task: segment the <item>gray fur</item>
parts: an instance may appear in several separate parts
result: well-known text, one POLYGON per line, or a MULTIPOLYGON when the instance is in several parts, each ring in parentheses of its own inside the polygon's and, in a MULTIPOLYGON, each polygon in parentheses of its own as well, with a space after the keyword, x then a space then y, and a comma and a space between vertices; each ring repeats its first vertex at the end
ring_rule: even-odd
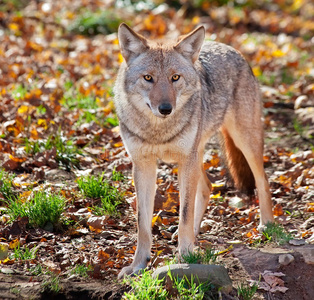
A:
POLYGON ((167 53, 163 53, 160 56, 164 58, 163 62, 152 60, 144 64, 140 63, 147 57, 138 57, 136 61, 129 66, 124 62, 120 68, 114 90, 115 96, 115 103, 118 116, 123 127, 130 135, 135 135, 144 142, 155 144, 163 144, 171 141, 180 134, 184 132, 184 128, 193 121, 202 126, 204 131, 213 133, 218 131, 223 122, 225 114, 230 106, 235 107, 241 106, 241 101, 245 98, 252 102, 253 106, 255 101, 259 107, 260 105, 258 85, 248 64, 238 51, 224 44, 215 42, 205 42, 202 48, 197 62, 193 68, 190 66, 185 69, 193 74, 186 79, 187 89, 194 91, 188 101, 170 118, 161 119, 154 123, 151 122, 147 114, 151 114, 150 110, 144 111, 137 111, 137 108, 133 101, 128 99, 127 95, 134 94, 133 88, 137 88, 137 82, 139 74, 147 72, 151 69, 157 68, 161 73, 172 62, 167 59, 167 53), (244 97, 240 99, 233 97, 238 93, 239 81, 247 86, 244 97), (200 82, 201 89, 197 89, 200 82), (198 105, 201 101, 201 107, 198 105), (132 112, 128 111, 130 107, 132 112))
POLYGON ((122 23, 119 30, 119 38, 121 49, 125 59, 120 68, 114 89, 116 110, 120 121, 120 131, 126 148, 132 159, 135 186, 137 195, 138 229, 138 244, 133 263, 121 271, 119 277, 133 273, 146 266, 152 241, 150 228, 153 211, 156 164, 157 158, 178 163, 180 192, 179 255, 192 250, 210 194, 211 185, 203 169, 203 152, 206 141, 216 132, 220 130, 226 142, 226 151, 233 176, 238 186, 242 185, 240 177, 250 178, 254 177, 260 200, 260 226, 273 221, 270 192, 263 168, 263 131, 261 117, 261 105, 258 84, 248 64, 239 52, 224 44, 213 42, 206 42, 201 46, 206 31, 201 27, 174 43, 160 44, 147 40, 122 23), (166 102, 172 106, 171 114, 163 115, 158 109, 159 105, 166 102))

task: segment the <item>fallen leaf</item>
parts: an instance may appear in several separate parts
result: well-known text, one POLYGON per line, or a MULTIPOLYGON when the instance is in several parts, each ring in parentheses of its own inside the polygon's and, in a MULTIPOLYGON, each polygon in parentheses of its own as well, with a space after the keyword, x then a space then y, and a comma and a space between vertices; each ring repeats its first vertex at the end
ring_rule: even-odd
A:
POLYGON ((4 243, 0 242, 0 261, 5 260, 8 256, 8 251, 9 247, 7 243, 4 243))
POLYGON ((19 239, 14 239, 16 240, 12 240, 9 244, 9 249, 13 249, 17 248, 20 244, 19 239))
POLYGON ((273 211, 274 216, 280 216, 284 214, 284 213, 281 203, 280 205, 279 203, 275 205, 273 211))

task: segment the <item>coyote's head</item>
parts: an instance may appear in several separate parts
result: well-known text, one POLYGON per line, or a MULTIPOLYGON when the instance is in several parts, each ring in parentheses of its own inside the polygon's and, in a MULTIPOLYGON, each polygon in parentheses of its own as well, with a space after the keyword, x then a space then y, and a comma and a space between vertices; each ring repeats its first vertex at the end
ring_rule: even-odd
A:
POLYGON ((201 46, 204 40, 205 31, 204 27, 200 27, 175 42, 165 43, 159 43, 151 41, 136 33, 125 24, 121 24, 119 28, 118 35, 121 51, 125 60, 126 70, 124 80, 124 87, 127 95, 133 99, 133 104, 139 109, 144 112, 149 113, 161 118, 165 118, 175 113, 175 110, 183 106, 186 101, 198 90, 199 80, 194 64, 198 57, 201 46))

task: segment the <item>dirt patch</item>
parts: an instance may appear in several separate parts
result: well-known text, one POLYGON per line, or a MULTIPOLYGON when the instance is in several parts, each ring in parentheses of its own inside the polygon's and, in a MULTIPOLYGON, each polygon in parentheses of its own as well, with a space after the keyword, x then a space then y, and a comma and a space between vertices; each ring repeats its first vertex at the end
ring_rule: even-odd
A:
POLYGON ((128 288, 118 283, 110 283, 109 281, 97 280, 82 280, 76 281, 64 279, 60 280, 60 292, 54 292, 43 288, 43 281, 32 276, 10 275, 0 274, 0 300, 13 299, 40 299, 44 300, 55 299, 74 299, 72 300, 103 299, 114 300, 121 299, 123 294, 128 288))
POLYGON ((240 285, 240 284, 249 280, 254 280, 264 282, 263 277, 260 275, 266 270, 274 272, 280 272, 284 274, 281 278, 284 282, 284 287, 289 289, 284 293, 277 292, 275 293, 258 291, 258 299, 272 299, 277 300, 281 299, 290 300, 308 300, 313 299, 314 291, 313 279, 314 277, 314 265, 305 263, 304 257, 300 252, 311 250, 314 254, 314 246, 312 245, 303 246, 298 248, 291 246, 278 247, 270 245, 265 247, 262 249, 251 249, 242 245, 237 245, 223 260, 223 262, 228 269, 232 281, 235 288, 240 285), (285 253, 289 253, 293 255, 294 261, 286 266, 280 265, 278 261, 280 255, 285 253))
MULTIPOLYGON (((232 280, 234 289, 231 295, 231 299, 236 299, 236 289, 242 283, 247 284, 252 280, 265 282, 261 274, 266 270, 284 274, 281 278, 284 283, 284 287, 288 288, 286 292, 272 292, 259 289, 254 299, 293 300, 313 300, 314 290, 313 280, 314 276, 314 265, 305 263, 305 259, 303 253, 314 253, 314 245, 307 245, 298 247, 287 245, 280 247, 273 245, 268 245, 260 249, 249 248, 242 244, 234 246, 232 250, 219 260, 228 270, 229 275, 232 280), (286 253, 290 253, 294 257, 294 261, 288 265, 284 266, 279 264, 279 256, 286 253)), ((0 299, 70 299, 108 299, 112 300, 121 299, 123 295, 129 288, 116 280, 115 276, 110 276, 106 279, 100 280, 78 278, 60 279, 60 290, 58 293, 43 289, 43 284, 44 278, 14 274, 0 274, 0 299)))

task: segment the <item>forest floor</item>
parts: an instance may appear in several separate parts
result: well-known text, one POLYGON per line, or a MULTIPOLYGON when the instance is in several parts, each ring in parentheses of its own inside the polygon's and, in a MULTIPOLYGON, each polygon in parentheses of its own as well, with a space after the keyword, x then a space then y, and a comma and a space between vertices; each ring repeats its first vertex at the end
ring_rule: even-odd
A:
MULTIPOLYGON (((5 1, 0 10, 0 165, 4 170, 0 175, 0 299, 119 299, 131 288, 117 279, 117 275, 123 266, 130 264, 136 248, 136 200, 132 177, 132 164, 122 143, 114 110, 112 89, 117 71, 122 59, 119 49, 116 31, 120 22, 125 21, 137 31, 150 38, 172 38, 187 33, 201 23, 206 26, 206 38, 226 43, 241 51, 247 59, 260 83, 264 110, 265 138, 264 164, 269 179, 276 222, 282 225, 290 241, 283 243, 257 231, 259 216, 257 197, 248 197, 236 191, 228 180, 216 136, 208 143, 204 157, 204 165, 214 186, 197 243, 201 249, 211 247, 218 252, 218 263, 226 267, 233 282, 234 291, 227 299, 237 299, 236 288, 253 280, 261 282, 255 299, 312 299, 314 292, 314 106, 313 12, 314 6, 311 1, 280 1, 252 3, 239 7, 231 0, 228 5, 209 4, 181 6, 180 1, 172 1, 173 7, 163 4, 158 6, 154 1, 142 1, 147 7, 121 7, 126 1, 117 1, 120 7, 114 5, 114 1, 18 1, 5 1), (18 216, 14 219, 8 212, 9 194, 25 203, 38 191, 61 195, 66 202, 59 225, 47 223, 42 226, 33 226, 28 217, 18 216), (86 196, 79 187, 77 178, 101 175, 124 196, 116 207, 118 214, 100 215, 94 207, 100 205, 100 199, 86 196), (290 253, 295 260, 286 265, 278 262, 279 255, 290 253), (20 251, 36 250, 33 258, 17 256, 20 251), (112 180, 114 172, 122 172, 121 180, 112 180), (3 256, 3 247, 8 247, 8 254, 3 256), (83 272, 78 272, 77 265, 82 266, 83 272), (5 190, 5 184, 9 184, 10 190, 5 190), (273 272, 268 278, 265 271, 273 272)), ((179 192, 176 166, 160 162, 158 166, 157 190, 153 224, 153 240, 151 268, 155 269, 174 257, 177 241, 173 233, 178 227, 179 192)))

